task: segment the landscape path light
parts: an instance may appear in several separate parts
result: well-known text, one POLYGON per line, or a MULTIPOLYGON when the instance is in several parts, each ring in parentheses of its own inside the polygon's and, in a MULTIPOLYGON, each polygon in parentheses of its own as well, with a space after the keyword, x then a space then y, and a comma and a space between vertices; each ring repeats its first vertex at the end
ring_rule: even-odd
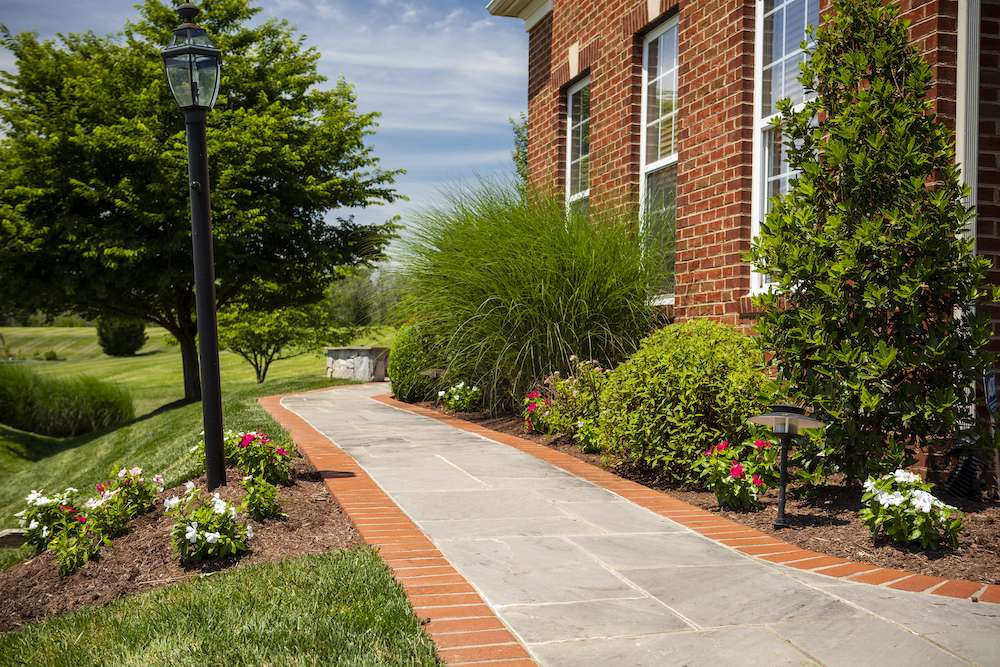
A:
POLYGON ((773 524, 775 528, 783 528, 788 526, 785 515, 786 492, 788 471, 788 453, 791 442, 803 429, 819 428, 824 426, 824 422, 805 415, 804 409, 796 406, 784 404, 776 404, 771 407, 771 412, 750 418, 750 422, 755 424, 769 427, 774 433, 780 437, 780 479, 778 509, 777 516, 773 524))
POLYGON ((226 483, 215 289, 214 257, 210 215, 209 182, 205 126, 207 112, 214 106, 219 90, 222 57, 220 50, 214 47, 205 30, 193 22, 200 9, 185 2, 176 9, 183 24, 174 30, 171 42, 162 52, 169 85, 177 104, 184 111, 188 149, 193 258, 196 298, 197 326, 202 398, 207 484, 210 490, 226 483))

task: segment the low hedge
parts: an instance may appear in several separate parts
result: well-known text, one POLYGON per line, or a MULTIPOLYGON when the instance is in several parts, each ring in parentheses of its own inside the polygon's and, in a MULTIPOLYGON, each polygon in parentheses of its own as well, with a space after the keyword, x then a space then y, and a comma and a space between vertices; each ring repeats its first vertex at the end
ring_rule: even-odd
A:
POLYGON ((611 373, 602 390, 599 444, 609 462, 643 469, 675 482, 696 483, 698 474, 693 464, 708 447, 723 439, 741 440, 748 435, 747 420, 769 405, 769 384, 764 368, 762 353, 756 341, 731 327, 708 320, 694 320, 664 327, 645 339, 636 353, 611 373))
POLYGON ((0 423, 22 430, 53 436, 71 436, 111 427, 133 418, 135 414, 131 393, 118 385, 83 376, 68 378, 43 376, 20 364, 0 363, 0 423))
POLYGON ((438 367, 433 352, 433 341, 419 325, 409 325, 401 328, 397 333, 389 356, 388 373, 393 393, 398 400, 411 403, 435 399, 440 382, 422 372, 438 367))

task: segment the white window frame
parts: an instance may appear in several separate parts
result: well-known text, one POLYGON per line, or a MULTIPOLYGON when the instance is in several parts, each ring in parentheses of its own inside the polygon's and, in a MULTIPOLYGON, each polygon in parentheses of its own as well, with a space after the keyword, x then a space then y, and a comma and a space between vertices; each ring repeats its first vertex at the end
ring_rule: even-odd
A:
MULTIPOLYGON (((753 130, 752 143, 752 190, 751 213, 751 240, 756 239, 760 232, 762 217, 768 201, 768 191, 765 173, 766 165, 764 139, 767 132, 772 129, 771 120, 780 114, 777 110, 772 110, 772 114, 765 118, 761 118, 763 107, 764 31, 765 4, 764 0, 755 0, 754 76, 753 130)), ((774 284, 764 282, 766 276, 751 265, 751 296, 769 292, 774 288, 774 284)), ((808 97, 792 109, 797 111, 802 109, 808 97)))
MULTIPOLYGON (((586 76, 576 83, 569 87, 566 93, 566 140, 567 140, 565 161, 566 203, 568 209, 574 204, 585 199, 589 201, 590 191, 590 152, 588 147, 587 159, 588 165, 588 188, 572 195, 572 165, 573 133, 574 127, 572 113, 573 96, 590 86, 590 77, 586 76)), ((587 122, 588 132, 588 146, 591 116, 591 112, 588 108, 587 122)))
MULTIPOLYGON (((651 173, 676 164, 678 156, 677 152, 676 131, 671 154, 652 163, 646 165, 647 142, 649 65, 648 56, 650 42, 660 37, 679 25, 678 17, 674 16, 645 35, 642 45, 642 72, 640 138, 640 168, 639 209, 640 221, 645 219, 647 176, 651 173)), ((653 300, 652 305, 674 305, 675 295, 658 295, 653 300)), ((678 29, 678 45, 675 67, 678 84, 680 79, 679 34, 678 29)), ((676 105, 673 120, 675 128, 679 116, 676 105)))

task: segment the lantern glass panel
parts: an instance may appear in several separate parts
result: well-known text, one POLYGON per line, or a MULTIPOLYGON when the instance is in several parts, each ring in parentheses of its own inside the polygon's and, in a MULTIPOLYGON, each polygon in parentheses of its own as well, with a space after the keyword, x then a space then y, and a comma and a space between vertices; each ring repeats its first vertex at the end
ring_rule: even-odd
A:
POLYGON ((196 84, 194 97, 195 105, 209 108, 214 105, 219 89, 220 69, 217 57, 206 55, 193 55, 194 64, 193 80, 196 84))
POLYGON ((170 88, 178 105, 182 108, 189 108, 195 105, 192 83, 191 70, 191 57, 188 53, 165 57, 165 64, 170 88))

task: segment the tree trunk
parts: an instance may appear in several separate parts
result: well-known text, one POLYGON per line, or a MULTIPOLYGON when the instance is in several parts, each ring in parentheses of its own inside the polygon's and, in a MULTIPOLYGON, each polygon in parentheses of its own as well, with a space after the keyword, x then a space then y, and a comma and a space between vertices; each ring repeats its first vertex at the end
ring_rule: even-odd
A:
POLYGON ((194 402, 201 400, 201 391, 198 355, 194 332, 190 330, 175 334, 180 346, 183 370, 184 396, 185 401, 194 402))

